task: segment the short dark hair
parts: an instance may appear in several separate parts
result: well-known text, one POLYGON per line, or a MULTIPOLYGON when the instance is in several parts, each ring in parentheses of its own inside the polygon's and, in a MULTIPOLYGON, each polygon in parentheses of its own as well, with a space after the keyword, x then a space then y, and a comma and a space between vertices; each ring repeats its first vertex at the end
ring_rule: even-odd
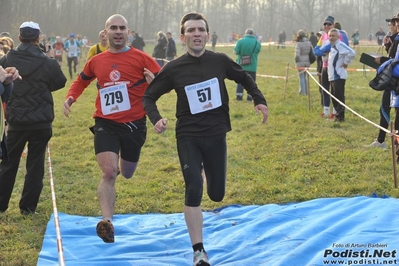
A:
POLYGON ((339 22, 335 22, 334 25, 335 28, 339 30, 342 30, 341 24, 339 22))
POLYGON ((40 36, 34 37, 22 37, 20 34, 20 39, 21 43, 35 43, 39 37, 40 36))
POLYGON ((183 16, 180 22, 180 33, 183 34, 184 34, 185 30, 184 25, 186 21, 191 20, 204 20, 204 21, 206 25, 206 30, 208 34, 209 32, 209 26, 207 21, 205 17, 202 13, 194 12, 190 12, 192 13, 188 13, 183 16))

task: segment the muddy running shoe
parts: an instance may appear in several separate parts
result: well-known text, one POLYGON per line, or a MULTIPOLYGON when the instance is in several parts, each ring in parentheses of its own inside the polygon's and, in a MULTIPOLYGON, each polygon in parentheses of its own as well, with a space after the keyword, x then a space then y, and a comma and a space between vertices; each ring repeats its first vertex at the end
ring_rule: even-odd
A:
POLYGON ((328 115, 326 115, 323 113, 321 113, 320 116, 322 118, 328 118, 328 115))
POLYGON ((210 266, 210 262, 209 264, 207 253, 203 251, 195 251, 194 254, 193 262, 193 266, 210 266))
POLYGON ((335 114, 331 114, 326 118, 329 119, 335 119, 336 117, 336 115, 335 114))
POLYGON ((106 243, 113 243, 114 241, 114 228, 111 222, 107 220, 102 220, 97 224, 96 231, 98 236, 106 243))

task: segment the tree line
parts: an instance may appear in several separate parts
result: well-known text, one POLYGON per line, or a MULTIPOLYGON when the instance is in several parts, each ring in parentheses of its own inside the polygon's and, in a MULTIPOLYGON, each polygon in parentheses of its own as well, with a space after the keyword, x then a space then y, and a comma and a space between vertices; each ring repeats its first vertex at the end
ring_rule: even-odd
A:
POLYGON ((207 17, 210 27, 210 31, 218 34, 220 41, 227 41, 229 35, 233 32, 241 34, 248 28, 253 28, 257 34, 262 36, 263 40, 276 39, 280 31, 285 31, 288 35, 301 29, 309 31, 319 31, 326 15, 332 15, 350 35, 358 28, 362 39, 366 39, 370 33, 375 34, 381 26, 387 31, 385 19, 390 18, 399 11, 397 0, 338 0, 332 1, 316 0, 175 0, 48 0, 2 0, 0 10, 0 31, 9 31, 15 40, 18 35, 18 28, 22 22, 31 20, 39 23, 43 32, 49 35, 53 33, 61 36, 65 36, 72 32, 85 35, 96 43, 99 30, 104 29, 104 22, 111 15, 117 13, 124 15, 128 20, 130 29, 140 33, 146 39, 155 39, 158 31, 170 31, 176 38, 179 34, 179 21, 183 14, 194 11, 201 12, 207 17))

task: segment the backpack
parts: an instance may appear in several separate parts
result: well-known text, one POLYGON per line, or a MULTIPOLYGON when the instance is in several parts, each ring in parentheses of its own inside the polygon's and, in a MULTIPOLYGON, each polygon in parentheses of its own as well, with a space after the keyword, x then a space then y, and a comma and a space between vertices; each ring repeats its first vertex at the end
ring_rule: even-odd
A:
POLYGON ((316 61, 316 57, 313 51, 313 47, 311 46, 309 54, 309 60, 310 64, 312 64, 316 61))
POLYGON ((378 68, 377 72, 376 77, 369 82, 369 86, 373 89, 378 91, 389 90, 393 90, 396 92, 394 93, 399 93, 399 78, 392 75, 393 70, 395 66, 399 64, 399 60, 390 59, 384 63, 378 68))

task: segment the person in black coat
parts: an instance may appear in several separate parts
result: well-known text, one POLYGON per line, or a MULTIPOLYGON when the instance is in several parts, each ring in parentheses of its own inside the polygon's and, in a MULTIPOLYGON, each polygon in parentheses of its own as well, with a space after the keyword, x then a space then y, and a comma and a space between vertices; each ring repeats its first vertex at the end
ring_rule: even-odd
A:
POLYGON ((133 41, 132 41, 131 45, 135 48, 140 50, 143 51, 145 46, 145 43, 143 39, 139 34, 140 33, 135 32, 133 41))
MULTIPOLYGON (((390 59, 395 58, 395 57, 399 43, 398 31, 399 21, 399 13, 388 21, 390 29, 390 36, 386 36, 384 39, 384 46, 389 56, 383 56, 375 58, 375 62, 378 64, 382 64, 390 59)), ((381 105, 379 109, 380 117, 380 126, 387 129, 389 124, 391 107, 390 108, 391 100, 391 94, 390 90, 384 90, 382 94, 381 105)), ((377 138, 370 144, 365 147, 374 147, 381 148, 385 149, 387 146, 385 141, 386 135, 386 131, 380 129, 377 138)))
POLYGON ((164 59, 166 59, 165 51, 167 44, 167 40, 165 36, 162 31, 159 31, 157 35, 158 35, 157 43, 156 44, 153 51, 152 57, 156 58, 155 59, 161 67, 164 65, 164 59))
POLYGON ((19 39, 21 44, 7 53, 0 61, 0 65, 4 68, 9 67, 17 68, 22 78, 14 81, 14 87, 6 106, 6 118, 8 125, 7 137, 8 155, 8 160, 2 160, 0 166, 0 212, 5 212, 8 207, 20 161, 21 155, 27 143, 29 151, 27 156, 25 181, 19 206, 21 214, 31 214, 35 213, 43 186, 45 153, 47 144, 52 135, 52 123, 54 119, 54 105, 52 93, 64 87, 67 80, 56 60, 47 56, 39 46, 40 37, 40 29, 39 24, 30 21, 23 23, 20 27, 19 39))

